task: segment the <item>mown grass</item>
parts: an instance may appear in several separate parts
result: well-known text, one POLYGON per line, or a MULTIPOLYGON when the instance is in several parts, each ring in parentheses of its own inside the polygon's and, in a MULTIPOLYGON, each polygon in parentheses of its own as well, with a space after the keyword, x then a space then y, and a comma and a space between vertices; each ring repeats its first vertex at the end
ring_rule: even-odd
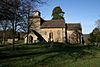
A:
POLYGON ((51 44, 50 43, 46 44, 39 44, 23 45, 17 45, 15 50, 10 49, 13 47, 8 47, 0 48, 0 67, 100 67, 100 49, 99 47, 89 46, 77 46, 71 45, 71 46, 63 44, 55 43, 51 44))

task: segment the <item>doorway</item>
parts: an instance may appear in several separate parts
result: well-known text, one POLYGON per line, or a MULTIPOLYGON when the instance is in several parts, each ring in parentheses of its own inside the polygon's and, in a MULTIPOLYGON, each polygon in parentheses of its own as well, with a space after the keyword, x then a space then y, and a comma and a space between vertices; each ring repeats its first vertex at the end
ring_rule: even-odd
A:
POLYGON ((33 37, 31 36, 29 36, 29 43, 33 43, 33 37))

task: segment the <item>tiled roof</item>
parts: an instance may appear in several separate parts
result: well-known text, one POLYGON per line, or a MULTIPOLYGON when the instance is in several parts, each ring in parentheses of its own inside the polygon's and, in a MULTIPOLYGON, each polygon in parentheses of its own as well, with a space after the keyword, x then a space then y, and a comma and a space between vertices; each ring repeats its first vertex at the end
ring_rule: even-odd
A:
POLYGON ((41 26, 41 28, 64 28, 65 26, 65 21, 63 20, 46 20, 41 26))
POLYGON ((69 30, 82 30, 81 25, 80 23, 67 23, 66 25, 66 29, 69 30))

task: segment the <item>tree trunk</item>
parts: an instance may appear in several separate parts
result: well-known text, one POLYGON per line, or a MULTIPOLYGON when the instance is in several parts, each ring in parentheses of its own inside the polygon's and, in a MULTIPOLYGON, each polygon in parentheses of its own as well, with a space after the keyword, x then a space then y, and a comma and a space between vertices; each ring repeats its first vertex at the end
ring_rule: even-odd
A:
POLYGON ((30 29, 29 20, 30 8, 29 6, 28 15, 27 16, 28 18, 27 23, 28 21, 28 25, 27 29, 28 27, 27 34, 27 43, 25 44, 29 44, 29 37, 28 39, 30 29))
POLYGON ((13 41, 12 46, 13 44, 13 51, 15 48, 15 30, 13 29, 15 29, 14 25, 14 21, 12 21, 12 30, 13 34, 12 32, 13 41))
POLYGON ((3 34, 3 42, 2 42, 4 46, 5 44, 5 39, 6 31, 4 29, 3 34))

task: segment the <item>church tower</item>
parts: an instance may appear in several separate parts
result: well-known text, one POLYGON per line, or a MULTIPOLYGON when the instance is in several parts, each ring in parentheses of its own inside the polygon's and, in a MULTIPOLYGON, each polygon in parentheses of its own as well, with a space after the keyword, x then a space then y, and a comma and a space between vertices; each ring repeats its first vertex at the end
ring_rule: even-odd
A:
POLYGON ((39 32, 40 28, 41 21, 40 12, 36 10, 37 11, 33 11, 32 16, 29 17, 30 30, 34 30, 39 32))
POLYGON ((40 17, 40 12, 36 10, 37 11, 33 11, 32 15, 35 17, 40 17))

